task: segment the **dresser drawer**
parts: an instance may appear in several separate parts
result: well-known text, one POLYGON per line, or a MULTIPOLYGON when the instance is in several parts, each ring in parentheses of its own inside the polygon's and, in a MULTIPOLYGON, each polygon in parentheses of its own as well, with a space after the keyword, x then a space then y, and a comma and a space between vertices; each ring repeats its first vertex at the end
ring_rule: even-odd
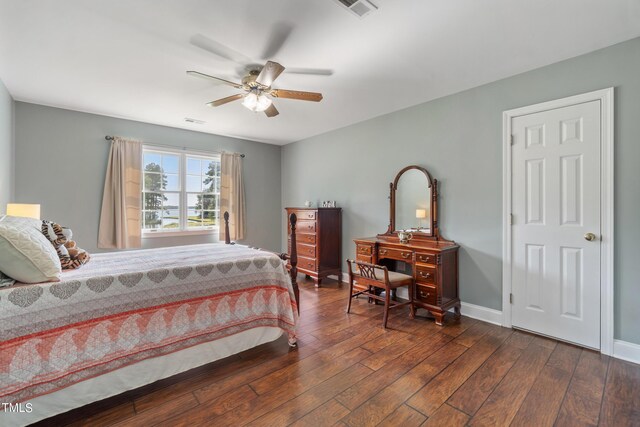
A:
POLYGON ((297 250, 298 256, 301 256, 311 258, 315 258, 316 256, 316 250, 315 246, 313 246, 302 244, 298 244, 297 246, 297 250))
POLYGON ((296 232, 302 234, 307 233, 311 233, 315 234, 316 230, 316 221, 314 220, 299 220, 296 225, 296 232))
POLYGON ((427 285, 417 284, 416 287, 416 299, 427 304, 433 305, 437 305, 437 291, 435 286, 431 286, 427 285))
POLYGON ((356 258, 358 262, 359 261, 365 262, 371 264, 372 264, 372 256, 357 254, 356 258))
POLYGON ((413 253, 409 250, 403 250, 380 247, 378 251, 378 258, 384 258, 400 260, 408 262, 411 262, 413 253))
MULTIPOLYGON (((312 244, 312 245, 316 243, 316 235, 314 234, 297 234, 296 236, 296 240, 299 245, 301 243, 306 244, 312 244)), ((290 238, 289 236, 289 240, 290 242, 290 238)))
POLYGON ((416 280, 418 283, 435 284, 436 282, 436 276, 437 270, 436 268, 417 265, 416 268, 416 280))
MULTIPOLYGON (((299 257, 301 256, 309 258, 316 258, 316 247, 313 245, 308 245, 299 243, 295 246, 297 246, 297 254, 299 257)), ((288 246, 288 252, 290 255, 291 251, 291 243, 289 239, 288 246)))
POLYGON ((360 255, 372 255, 372 246, 368 245, 357 245, 357 254, 360 255))
POLYGON ((303 257, 298 257, 298 260, 297 267, 303 269, 311 271, 316 271, 316 260, 314 259, 303 257))
POLYGON ((295 211, 291 211, 291 213, 295 213, 296 216, 298 221, 305 220, 316 220, 317 218, 317 214, 315 210, 293 210, 295 211))
POLYGON ((427 264, 436 265, 436 254, 430 253, 417 252, 416 255, 416 260, 418 263, 422 263, 427 264))

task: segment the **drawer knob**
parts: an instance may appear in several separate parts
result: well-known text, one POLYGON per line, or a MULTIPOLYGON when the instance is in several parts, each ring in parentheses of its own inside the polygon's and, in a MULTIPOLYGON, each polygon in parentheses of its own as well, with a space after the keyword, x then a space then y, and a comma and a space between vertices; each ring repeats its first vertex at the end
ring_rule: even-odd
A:
POLYGON ((425 292, 421 291, 420 291, 420 296, 424 298, 426 298, 430 296, 430 293, 426 293, 425 295, 425 292))
POLYGON ((411 255, 411 253, 401 253, 401 256, 405 259, 409 258, 411 255))
POLYGON ((431 273, 425 273, 421 271, 419 273, 421 277, 425 278, 429 278, 433 276, 432 275, 431 273))
POLYGON ((380 249, 380 254, 384 255, 388 252, 387 251, 386 249, 380 249))

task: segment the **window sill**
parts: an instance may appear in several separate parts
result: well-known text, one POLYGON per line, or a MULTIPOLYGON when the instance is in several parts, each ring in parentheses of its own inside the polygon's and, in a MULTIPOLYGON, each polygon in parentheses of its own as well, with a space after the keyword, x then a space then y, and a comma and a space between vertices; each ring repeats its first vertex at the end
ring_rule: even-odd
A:
POLYGON ((205 230, 180 231, 172 232, 142 232, 142 239, 153 238, 178 237, 188 236, 207 235, 218 235, 219 231, 218 229, 209 229, 205 230))

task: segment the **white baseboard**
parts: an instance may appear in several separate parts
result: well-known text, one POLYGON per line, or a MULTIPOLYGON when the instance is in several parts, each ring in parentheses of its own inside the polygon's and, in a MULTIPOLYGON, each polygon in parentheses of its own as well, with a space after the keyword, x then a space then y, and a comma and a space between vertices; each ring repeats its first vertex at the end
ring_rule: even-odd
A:
POLYGON ((640 364, 640 345, 633 343, 614 339, 613 352, 613 357, 620 359, 638 364, 640 364))
POLYGON ((461 302, 461 314, 468 317, 483 321, 489 323, 497 325, 502 326, 503 315, 502 311, 489 308, 465 302, 461 302))

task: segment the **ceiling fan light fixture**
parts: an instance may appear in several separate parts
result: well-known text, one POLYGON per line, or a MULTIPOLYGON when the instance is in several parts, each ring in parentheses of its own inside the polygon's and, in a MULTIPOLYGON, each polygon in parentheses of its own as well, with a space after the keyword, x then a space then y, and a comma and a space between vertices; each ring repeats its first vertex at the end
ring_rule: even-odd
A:
POLYGON ((266 110, 272 104, 272 100, 266 96, 262 94, 258 95, 253 92, 249 92, 244 98, 242 105, 252 111, 257 112, 262 112, 266 110))

